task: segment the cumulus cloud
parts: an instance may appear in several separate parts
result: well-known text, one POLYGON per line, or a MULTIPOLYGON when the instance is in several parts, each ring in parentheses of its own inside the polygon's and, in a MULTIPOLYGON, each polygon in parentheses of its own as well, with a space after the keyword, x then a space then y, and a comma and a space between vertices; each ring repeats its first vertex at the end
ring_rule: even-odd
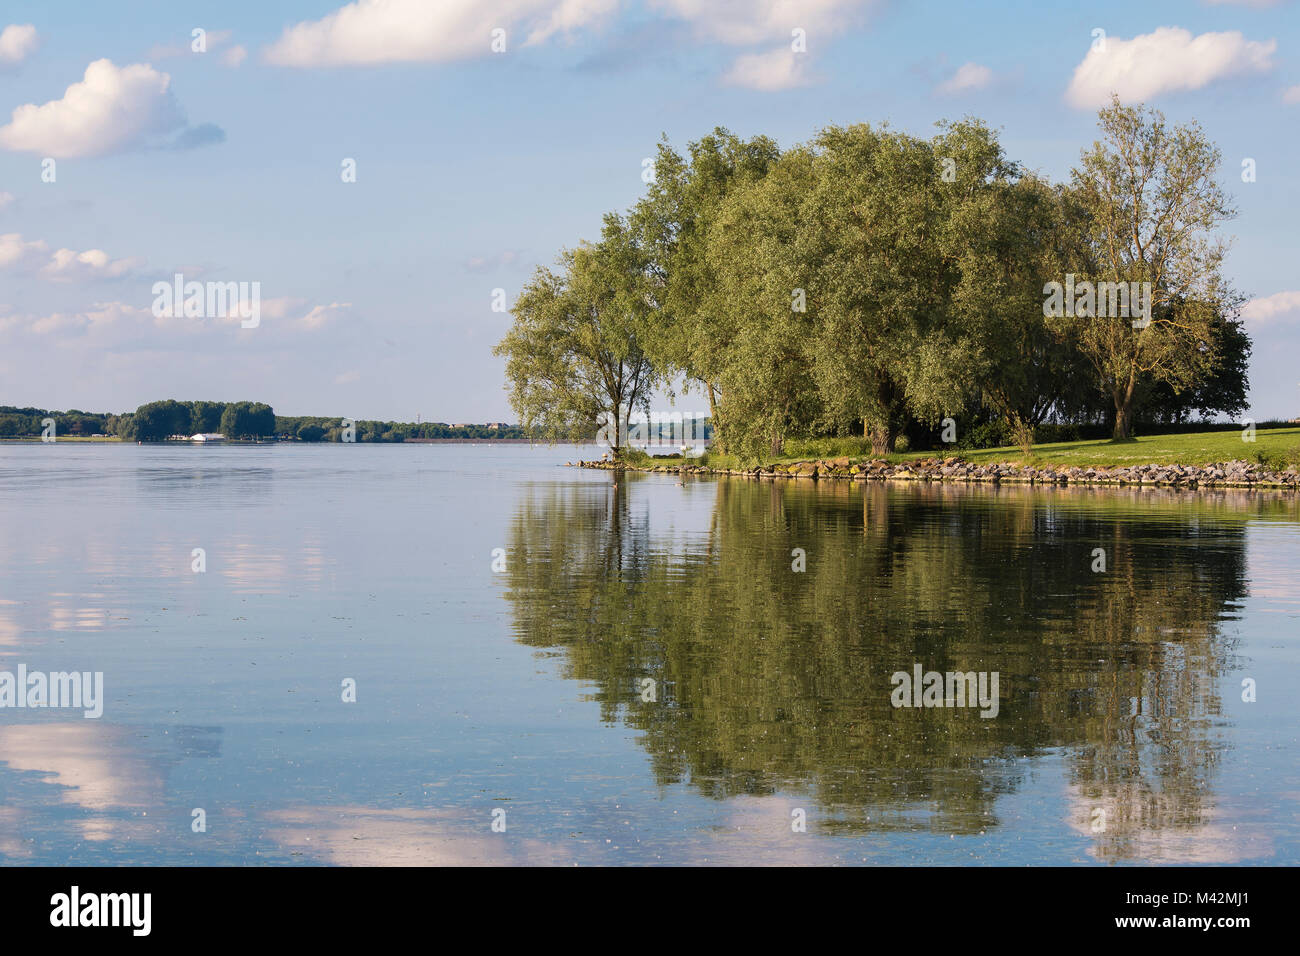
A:
POLYGON ((950 78, 936 86, 936 93, 949 95, 982 89, 988 86, 993 80, 993 72, 989 68, 973 62, 968 62, 960 67, 950 78))
POLYGON ((318 20, 304 21, 287 28, 278 40, 264 51, 264 59, 274 64, 298 67, 365 65, 399 62, 447 62, 491 53, 492 30, 506 29, 508 49, 517 30, 523 33, 526 43, 538 43, 561 31, 568 32, 596 23, 615 9, 618 0, 438 0, 356 0, 318 20))
POLYGON ((0 31, 0 66, 15 66, 19 64, 39 46, 36 28, 30 24, 24 25, 10 24, 0 31))
POLYGON ((819 37, 828 38, 861 21, 869 11, 877 5, 876 0, 652 0, 652 6, 676 18, 689 22, 700 35, 708 39, 735 45, 751 45, 779 38, 789 39, 794 28, 805 29, 813 42, 819 37))
POLYGON ((27 151, 58 158, 71 158, 101 155, 162 144, 163 138, 185 128, 186 119, 170 88, 170 76, 142 63, 119 68, 106 58, 90 63, 82 80, 69 86, 63 97, 40 106, 29 104, 15 108, 10 124, 0 127, 0 148, 16 151, 27 151))
POLYGON ((807 54, 794 52, 786 47, 766 52, 746 54, 737 57, 730 69, 723 77, 723 84, 763 91, 776 91, 810 85, 812 81, 806 66, 807 54))
POLYGON ((319 329, 341 318, 349 317, 353 304, 333 302, 328 305, 318 305, 314 307, 307 313, 296 320, 296 325, 305 330, 314 330, 319 329))
POLYGON ((10 269, 18 270, 39 268, 48 258, 48 248, 44 242, 39 240, 24 240, 21 234, 16 233, 0 234, 0 270, 10 269))
POLYGON ((57 281, 78 281, 98 279, 118 278, 131 273, 144 264, 138 259, 130 258, 114 259, 102 250, 93 249, 82 252, 61 248, 51 253, 47 244, 42 240, 26 240, 18 233, 0 234, 0 270, 30 272, 42 278, 57 281))
POLYGON ((1279 292, 1269 296, 1254 299, 1246 303, 1242 309, 1242 317, 1252 324, 1265 324, 1287 315, 1300 320, 1300 291, 1291 290, 1279 292))
POLYGON ((247 57, 247 51, 245 47, 241 45, 236 45, 224 51, 221 55, 221 62, 225 65, 232 68, 237 68, 244 62, 247 57))
POLYGON ((43 277, 61 281, 74 281, 101 278, 117 278, 135 271, 143 264, 141 260, 132 258, 112 259, 103 250, 95 249, 80 252, 64 248, 54 252, 50 261, 39 271, 43 277))
POLYGON ((1283 93, 1283 102, 1292 105, 1300 103, 1300 84, 1286 89, 1283 93))
POLYGON ((87 309, 68 312, 57 312, 41 315, 12 313, 4 315, 0 323, 0 331, 22 330, 37 336, 57 335, 66 336, 103 332, 128 326, 138 327, 153 321, 149 310, 114 301, 95 304, 87 309))
POLYGON ((1078 108, 1096 108, 1109 104, 1112 93, 1129 102, 1146 100, 1165 93, 1200 89, 1220 79, 1272 70, 1276 41, 1259 42, 1246 40, 1240 32, 1205 33, 1195 37, 1183 28, 1161 27, 1150 33, 1137 36, 1130 40, 1109 37, 1102 48, 1092 48, 1076 69, 1066 93, 1067 102, 1078 108))
MULTIPOLYGON (((292 296, 260 298, 259 311, 263 326, 309 332, 324 328, 352 315, 352 303, 333 302, 326 305, 310 305, 308 299, 292 296)), ((216 317, 219 323, 236 324, 241 323, 244 317, 233 307, 226 315, 216 317)))
MULTIPOLYGON (((72 337, 89 333, 98 333, 105 346, 125 346, 148 339, 155 348, 168 348, 166 336, 216 334, 228 337, 232 327, 239 330, 242 317, 236 313, 212 317, 186 317, 175 312, 156 312, 152 305, 140 306, 120 301, 97 302, 89 308, 40 314, 22 313, 0 305, 0 332, 47 336, 72 337)), ((256 334, 295 333, 314 333, 336 320, 351 315, 351 303, 334 303, 307 308, 306 300, 285 298, 263 301, 261 311, 263 321, 256 334)))

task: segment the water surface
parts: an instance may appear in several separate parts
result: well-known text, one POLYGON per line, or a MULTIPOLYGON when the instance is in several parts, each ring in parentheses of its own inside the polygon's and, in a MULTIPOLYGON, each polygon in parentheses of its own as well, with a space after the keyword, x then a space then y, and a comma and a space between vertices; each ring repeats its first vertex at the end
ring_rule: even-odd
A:
POLYGON ((575 448, 482 445, 164 446, 0 443, 0 670, 103 671, 106 703, 100 720, 69 710, 0 709, 0 860, 7 864, 338 863, 877 863, 900 864, 1297 863, 1299 855, 1300 502, 1279 494, 1110 489, 1004 488, 689 479, 564 469, 575 448), (892 673, 998 672, 999 710, 893 707, 892 673))

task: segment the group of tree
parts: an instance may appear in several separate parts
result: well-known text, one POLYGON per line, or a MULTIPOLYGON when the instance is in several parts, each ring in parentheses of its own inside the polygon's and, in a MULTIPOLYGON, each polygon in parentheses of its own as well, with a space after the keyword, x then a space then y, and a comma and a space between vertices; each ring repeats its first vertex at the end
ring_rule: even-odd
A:
POLYGON ((231 439, 258 439, 276 435, 276 419, 273 409, 267 404, 246 401, 232 402, 162 400, 148 403, 138 407, 134 413, 122 418, 115 433, 123 439, 141 441, 161 441, 176 437, 188 437, 194 434, 220 434, 231 439))
POLYGON ((791 436, 862 434, 877 454, 894 452, 899 435, 933 430, 947 417, 965 428, 992 425, 1027 449, 1042 423, 1105 424, 1116 439, 1131 438, 1135 424, 1237 414, 1245 409, 1250 342, 1238 317, 1241 299, 1222 276, 1226 244, 1217 229, 1235 213, 1217 180, 1221 154, 1195 123, 1170 128, 1161 113, 1115 102, 1099 113, 1099 135, 1064 183, 1053 183, 1006 157, 993 131, 976 119, 941 124, 931 139, 868 124, 826 128, 809 143, 783 151, 767 136, 744 140, 721 128, 691 144, 685 157, 661 143, 647 193, 625 214, 606 214, 599 239, 562 252, 555 269, 539 268, 513 305, 514 325, 495 350, 505 357, 510 398, 523 424, 553 439, 590 437, 599 424, 647 412, 654 394, 698 391, 708 403, 717 447, 749 457, 778 454, 791 436), (1048 288, 1054 282, 1073 289, 1105 283, 1134 292, 1129 315, 1115 315, 1118 293, 1050 308, 1048 288), (1141 289, 1149 289, 1147 315, 1138 317, 1141 289))
POLYGON ((0 438, 39 437, 45 429, 46 420, 53 419, 56 435, 84 437, 113 434, 120 416, 110 414, 86 412, 75 409, 64 411, 50 410, 30 407, 0 406, 0 438))
POLYGON ((201 434, 220 434, 231 439, 269 439, 314 442, 393 442, 460 439, 465 440, 525 439, 531 436, 518 426, 501 423, 453 424, 438 422, 409 423, 314 416, 277 416, 268 404, 252 402, 233 402, 161 400, 147 403, 126 414, 89 413, 77 410, 59 411, 27 407, 0 406, 0 438, 36 438, 46 431, 45 421, 53 419, 55 437, 87 437, 98 435, 132 441, 161 441, 201 434))

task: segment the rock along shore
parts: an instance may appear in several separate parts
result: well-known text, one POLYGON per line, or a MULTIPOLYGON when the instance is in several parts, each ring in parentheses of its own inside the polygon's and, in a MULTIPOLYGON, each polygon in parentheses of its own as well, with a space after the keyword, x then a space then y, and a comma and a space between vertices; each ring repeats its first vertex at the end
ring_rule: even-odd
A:
POLYGON ((1148 464, 1125 466, 1031 466, 1008 463, 975 464, 956 458, 927 458, 893 464, 876 459, 852 463, 848 457, 757 466, 746 469, 711 468, 674 460, 643 465, 630 465, 602 460, 567 463, 576 467, 683 475, 728 476, 755 479, 778 479, 994 483, 1106 486, 1161 486, 1181 488, 1272 488, 1295 491, 1300 483, 1300 473, 1290 469, 1278 472, 1255 463, 1237 460, 1201 466, 1148 464))

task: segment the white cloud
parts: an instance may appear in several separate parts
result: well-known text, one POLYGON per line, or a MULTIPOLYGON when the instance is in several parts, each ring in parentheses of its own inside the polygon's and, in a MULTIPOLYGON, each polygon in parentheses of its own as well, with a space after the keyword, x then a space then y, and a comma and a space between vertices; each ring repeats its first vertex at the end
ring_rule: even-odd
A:
POLYGON ((100 278, 117 278, 132 272, 143 264, 141 260, 132 258, 112 259, 102 250, 94 249, 83 252, 62 248, 53 253, 50 261, 39 272, 43 277, 63 281, 73 281, 100 278))
MULTIPOLYGON (((155 315, 152 307, 140 307, 119 301, 99 302, 88 308, 39 315, 19 313, 0 305, 0 332, 25 332, 35 335, 98 333, 105 347, 126 345, 148 339, 157 348, 167 348, 173 334, 185 337, 207 334, 229 338, 231 328, 240 329, 241 317, 235 314, 210 318, 196 318, 173 314, 155 315)), ((350 314, 351 303, 337 303, 305 309, 305 299, 282 298, 263 302, 261 309, 262 324, 255 333, 260 336, 277 331, 288 333, 308 333, 320 329, 329 321, 350 314), (267 322, 269 312, 280 321, 267 322)))
POLYGON ((185 118, 170 89, 170 76, 142 63, 119 68, 105 58, 88 65, 83 80, 69 85, 63 97, 40 106, 29 104, 15 108, 10 124, 0 127, 0 148, 33 152, 58 158, 101 155, 146 145, 185 125, 185 118))
POLYGON ((1271 57, 1277 46, 1275 39, 1264 42, 1247 41, 1240 32, 1206 33, 1196 36, 1183 28, 1161 27, 1150 33, 1137 36, 1130 40, 1108 37, 1102 49, 1092 48, 1076 69, 1065 96, 1069 104, 1081 108, 1096 108, 1109 104, 1112 92, 1126 102, 1147 100, 1163 93, 1200 89, 1217 80, 1238 75, 1267 72, 1273 68, 1271 57))
POLYGON ((1242 309, 1242 317, 1252 324, 1264 324, 1286 315, 1295 313, 1294 318, 1300 319, 1300 291, 1281 291, 1270 296, 1254 299, 1245 304, 1242 309))
POLYGON ((103 250, 93 249, 80 252, 63 247, 52 253, 44 240, 24 240, 20 233, 0 234, 0 270, 7 270, 31 272, 42 278, 58 281, 73 281, 122 277, 130 273, 143 264, 139 259, 112 259, 103 250))
POLYGON ((507 31, 507 50, 514 48, 516 29, 526 37, 526 43, 539 42, 560 31, 568 32, 597 22, 615 9, 617 0, 389 0, 357 0, 316 21, 304 21, 290 27, 263 54, 267 61, 278 65, 302 67, 380 64, 398 62, 447 62, 491 53, 492 31, 499 27, 507 31))
POLYGON ((0 330, 23 329, 35 335, 46 335, 57 334, 65 336, 77 333, 101 333, 115 328, 138 327, 152 322, 151 311, 118 302, 94 303, 92 308, 70 312, 57 312, 46 315, 6 315, 0 326, 0 330))
POLYGON ((2 210, 12 203, 15 198, 13 194, 6 191, 0 191, 0 210, 2 210))
POLYGON ((810 43, 829 38, 856 24, 877 4, 877 0, 653 0, 652 6, 691 24, 702 37, 733 45, 750 45, 781 38, 789 40, 795 27, 807 31, 810 43))
POLYGON ((237 68, 244 62, 247 57, 247 49, 241 45, 235 45, 221 54, 221 62, 226 66, 233 68, 237 68))
POLYGON ((0 65, 13 66, 20 63, 38 47, 37 31, 32 24, 24 25, 10 24, 0 31, 0 65))
POLYGON ((310 330, 318 329, 340 318, 347 317, 352 307, 352 303, 339 303, 335 302, 328 305, 317 305, 306 314, 295 321, 300 328, 310 330))
POLYGON ((540 43, 558 33, 570 34, 586 26, 601 22, 617 8, 619 0, 561 0, 545 21, 533 28, 527 39, 528 44, 540 43))
MULTIPOLYGON (((303 331, 315 331, 351 315, 352 303, 333 302, 327 305, 309 306, 309 300, 299 297, 283 296, 260 299, 259 313, 264 326, 303 331)), ((240 324, 245 318, 233 309, 225 315, 216 317, 217 323, 240 324)))
POLYGON ((1300 84, 1286 89, 1283 93, 1283 102, 1287 104, 1300 104, 1300 84))
POLYGON ((43 262, 47 261, 48 247, 43 241, 37 240, 26 241, 19 233, 0 234, 0 269, 13 269, 17 270, 38 268, 43 262))
POLYGON ((746 54, 737 57, 731 68, 723 77, 724 84, 763 91, 776 91, 809 85, 811 81, 806 65, 808 54, 796 53, 785 47, 767 52, 746 54))
POLYGON ((950 78, 936 87, 936 92, 942 94, 954 94, 982 89, 988 86, 993 81, 993 72, 989 68, 973 62, 968 62, 960 67, 950 78))
POLYGON ((339 374, 334 378, 333 383, 337 385, 348 384, 352 384, 360 381, 361 377, 359 370, 354 369, 339 374))

